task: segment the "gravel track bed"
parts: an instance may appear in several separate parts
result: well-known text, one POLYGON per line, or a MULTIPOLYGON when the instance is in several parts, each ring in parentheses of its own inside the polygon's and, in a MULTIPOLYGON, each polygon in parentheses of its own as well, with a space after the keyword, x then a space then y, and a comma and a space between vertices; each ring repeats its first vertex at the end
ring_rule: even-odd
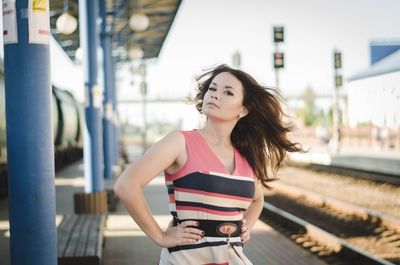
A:
POLYGON ((350 243, 363 249, 374 255, 392 262, 395 264, 400 264, 400 235, 394 231, 388 230, 380 225, 376 220, 363 220, 333 210, 328 207, 322 207, 301 199, 295 201, 280 194, 273 191, 264 199, 269 203, 325 230, 328 232, 346 240, 350 243))
MULTIPOLYGON (((288 166, 280 169, 278 173, 279 181, 283 183, 298 187, 321 194, 322 194, 359 206, 380 212, 400 218, 400 188, 384 183, 374 183, 366 180, 358 179, 353 177, 309 170, 295 167, 288 166)), ((268 194, 268 190, 265 192, 268 194)))

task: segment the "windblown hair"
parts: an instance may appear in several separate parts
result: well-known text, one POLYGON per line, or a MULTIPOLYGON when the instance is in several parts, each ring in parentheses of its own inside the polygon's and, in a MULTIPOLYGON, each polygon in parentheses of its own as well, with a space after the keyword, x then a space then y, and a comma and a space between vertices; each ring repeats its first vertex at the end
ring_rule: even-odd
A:
POLYGON ((223 72, 228 72, 237 78, 242 84, 244 91, 243 106, 247 108, 248 112, 246 116, 239 119, 231 134, 231 141, 234 147, 245 157, 252 168, 256 177, 261 181, 262 185, 268 188, 268 182, 275 180, 278 169, 281 167, 286 156, 286 152, 294 152, 303 151, 301 144, 291 142, 287 137, 287 133, 293 130, 294 126, 283 122, 282 118, 286 116, 281 107, 280 101, 281 97, 278 90, 261 86, 253 77, 243 71, 232 68, 226 65, 220 65, 195 78, 198 85, 198 90, 194 100, 197 110, 201 113, 203 98, 215 76, 223 72), (268 173, 268 167, 271 167, 272 178, 268 173))

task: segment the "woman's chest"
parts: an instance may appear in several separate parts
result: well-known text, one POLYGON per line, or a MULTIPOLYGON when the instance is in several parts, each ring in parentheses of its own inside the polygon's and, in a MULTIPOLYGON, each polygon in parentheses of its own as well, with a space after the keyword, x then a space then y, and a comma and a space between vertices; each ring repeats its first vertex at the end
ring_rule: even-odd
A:
POLYGON ((197 198, 197 200, 222 199, 228 199, 234 201, 251 201, 254 195, 255 188, 253 179, 246 176, 234 176, 216 172, 208 171, 195 171, 173 181, 173 185, 175 192, 175 196, 182 194, 182 196, 192 196, 197 198))

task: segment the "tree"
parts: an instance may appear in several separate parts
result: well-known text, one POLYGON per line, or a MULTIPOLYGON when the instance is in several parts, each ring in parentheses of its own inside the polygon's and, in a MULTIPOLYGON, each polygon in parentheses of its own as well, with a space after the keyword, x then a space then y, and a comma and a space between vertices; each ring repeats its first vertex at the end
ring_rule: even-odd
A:
POLYGON ((309 86, 308 86, 303 93, 301 97, 304 103, 304 107, 298 110, 297 115, 298 118, 304 122, 302 123, 306 126, 310 126, 319 124, 323 117, 323 114, 316 108, 315 103, 316 96, 314 90, 309 86))

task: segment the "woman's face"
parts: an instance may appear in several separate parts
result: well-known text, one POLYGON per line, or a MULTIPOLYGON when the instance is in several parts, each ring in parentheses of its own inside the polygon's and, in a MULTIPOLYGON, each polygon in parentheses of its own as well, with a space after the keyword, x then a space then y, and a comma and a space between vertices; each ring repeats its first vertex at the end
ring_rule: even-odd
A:
POLYGON ((226 121, 233 120, 238 120, 240 114, 240 117, 244 117, 247 113, 246 108, 242 105, 244 94, 243 96, 244 91, 243 87, 240 81, 233 75, 228 72, 222 72, 214 77, 204 97, 202 107, 202 113, 206 115, 209 118, 213 118, 222 120, 226 121))

